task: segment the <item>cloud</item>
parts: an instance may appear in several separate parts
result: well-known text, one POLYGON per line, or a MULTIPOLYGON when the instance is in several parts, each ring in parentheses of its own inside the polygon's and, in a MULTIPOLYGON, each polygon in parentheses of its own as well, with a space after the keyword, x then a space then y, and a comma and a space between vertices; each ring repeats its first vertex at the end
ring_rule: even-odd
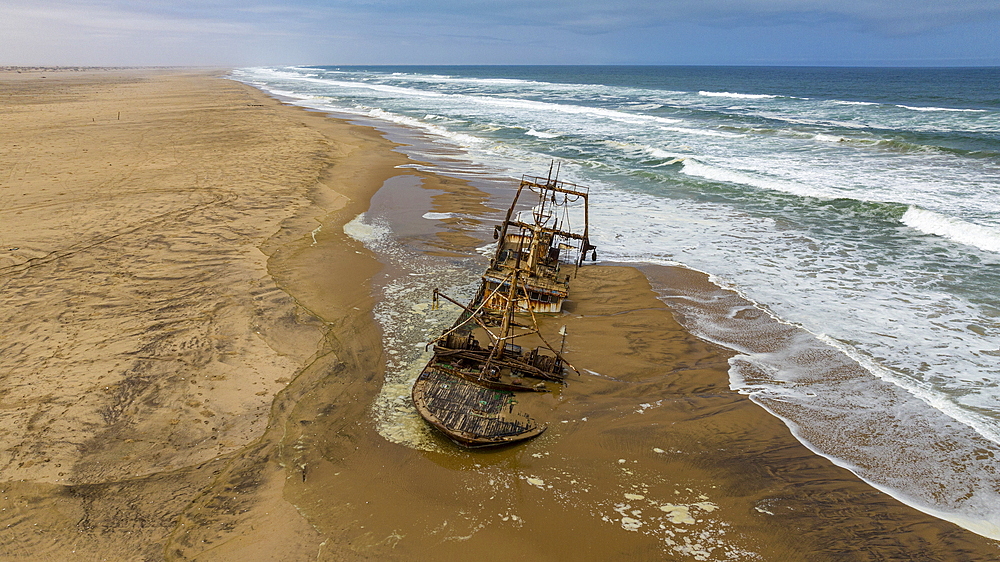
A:
POLYGON ((6 5, 0 9, 5 22, 16 22, 25 27, 37 26, 38 31, 76 29, 82 32, 105 33, 150 33, 211 34, 243 34, 251 29, 247 25, 217 17, 198 17, 194 15, 187 16, 156 11, 144 11, 141 6, 118 6, 107 4, 75 5, 71 4, 55 6, 44 3, 33 3, 22 5, 6 5))
POLYGON ((704 2, 691 2, 681 0, 667 3, 689 13, 694 20, 711 25, 732 26, 786 23, 806 23, 818 21, 840 21, 886 35, 893 35, 911 33, 985 19, 994 20, 1000 19, 1000 4, 994 1, 974 0, 933 1, 929 0, 765 0, 738 2, 723 0, 708 0, 704 2))
MULTIPOLYGON (((1000 28, 1000 2, 993 0, 617 0, 300 0, 282 2, 243 0, 166 1, 159 0, 3 0, 0 11, 0 64, 260 64, 276 64, 312 61, 401 62, 499 62, 503 63, 649 61, 651 47, 668 54, 669 38, 686 34, 687 44, 705 44, 701 37, 725 45, 727 36, 759 38, 762 42, 781 35, 798 40, 812 36, 915 38, 940 30, 957 37, 964 27, 1000 28)), ((745 55, 746 44, 733 47, 734 61, 745 55)), ((993 32, 980 30, 974 37, 987 37, 993 32)))
POLYGON ((234 0, 208 0, 204 2, 153 0, 103 0, 89 1, 9 0, 5 2, 5 17, 41 17, 105 29, 112 28, 227 33, 276 23, 266 18, 306 25, 347 20, 396 25, 413 24, 471 29, 505 27, 560 28, 587 34, 673 25, 686 22, 712 27, 768 26, 836 20, 886 34, 911 33, 966 22, 1000 19, 1000 3, 995 0, 618 0, 355 0, 293 0, 286 2, 242 2, 234 0))
POLYGON ((514 25, 563 28, 586 34, 610 32, 636 28, 667 27, 679 23, 695 23, 703 26, 724 28, 812 23, 820 21, 840 21, 887 35, 918 32, 968 22, 1000 19, 1000 3, 995 0, 773 0, 618 0, 550 0, 546 1, 498 0, 489 2, 449 0, 422 2, 411 0, 373 0, 349 3, 354 6, 376 6, 391 18, 393 13, 458 18, 475 25, 514 25))
POLYGON ((607 32, 635 27, 656 27, 685 22, 717 27, 756 26, 831 20, 850 22, 859 26, 890 33, 906 30, 916 31, 967 22, 1000 19, 1000 3, 993 0, 665 0, 441 0, 343 0, 333 3, 303 0, 294 5, 308 7, 316 14, 332 13, 377 15, 383 21, 434 23, 479 26, 522 26, 564 28, 583 33, 607 32))

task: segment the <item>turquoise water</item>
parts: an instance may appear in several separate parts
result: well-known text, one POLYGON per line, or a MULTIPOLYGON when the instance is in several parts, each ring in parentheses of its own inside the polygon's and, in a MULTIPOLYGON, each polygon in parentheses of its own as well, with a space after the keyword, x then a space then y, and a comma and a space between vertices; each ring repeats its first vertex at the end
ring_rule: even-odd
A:
POLYGON ((440 163, 443 173, 493 179, 545 173, 553 159, 561 163, 560 178, 592 187, 591 231, 601 258, 618 262, 679 264, 709 273, 718 284, 737 292, 770 318, 797 329, 802 336, 769 343, 733 327, 734 308, 712 313, 690 306, 685 317, 690 329, 739 352, 730 372, 732 386, 783 419, 806 445, 909 504, 988 536, 1000 539, 1000 476, 996 469, 1000 445, 1000 69, 888 69, 663 67, 288 67, 237 70, 233 77, 307 107, 403 127, 425 140, 408 149, 418 160, 440 163), (444 164, 437 149, 448 151, 450 163, 444 164))

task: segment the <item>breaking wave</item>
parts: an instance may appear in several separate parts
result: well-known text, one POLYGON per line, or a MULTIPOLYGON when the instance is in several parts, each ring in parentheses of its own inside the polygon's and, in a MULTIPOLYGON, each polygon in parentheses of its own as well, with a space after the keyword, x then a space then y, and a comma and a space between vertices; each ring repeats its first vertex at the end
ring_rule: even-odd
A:
POLYGON ((699 91, 699 95, 709 97, 721 97, 739 99, 773 99, 779 97, 779 96, 768 94, 748 94, 728 92, 721 92, 699 91))
POLYGON ((973 246, 985 251, 1000 253, 1000 228, 980 225, 968 222, 963 220, 913 206, 911 205, 900 221, 904 224, 927 234, 940 236, 961 244, 973 246))

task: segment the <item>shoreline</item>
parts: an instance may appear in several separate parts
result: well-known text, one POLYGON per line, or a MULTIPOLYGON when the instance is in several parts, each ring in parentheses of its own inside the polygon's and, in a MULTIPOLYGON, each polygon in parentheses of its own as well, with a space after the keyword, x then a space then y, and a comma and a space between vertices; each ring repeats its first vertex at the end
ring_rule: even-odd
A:
MULTIPOLYGON (((728 388, 727 353, 682 331, 639 269, 585 267, 576 289, 611 296, 603 302, 581 298, 564 317, 546 320, 547 331, 571 323, 571 361, 601 374, 571 381, 554 406, 549 435, 522 447, 483 454, 414 451, 383 439, 369 409, 383 382, 385 360, 370 287, 388 266, 342 231, 392 179, 407 175, 430 196, 431 212, 491 213, 488 198, 464 182, 396 166, 410 162, 381 132, 285 105, 238 81, 196 78, 200 96, 229 92, 214 108, 192 93, 188 102, 221 115, 188 159, 145 156, 124 172, 79 151, 94 135, 67 136, 65 122, 54 129, 53 148, 79 137, 72 167, 13 167, 8 182, 39 187, 48 201, 24 189, 22 212, 56 208, 70 190, 47 189, 52 175, 89 173, 108 180, 93 189, 161 182, 161 191, 114 192, 119 204, 66 220, 51 212, 15 224, 26 232, 52 223, 63 227, 59 236, 40 237, 0 263, 0 282, 50 268, 22 292, 41 313, 19 324, 94 357, 101 342, 135 362, 111 368, 112 402, 90 405, 87 429, 99 428, 106 440, 88 445, 74 464, 81 479, 60 485, 56 471, 37 473, 39 462, 3 473, 10 541, 0 544, 0 557, 23 558, 41 543, 31 525, 41 522, 59 557, 71 547, 131 560, 140 551, 153 558, 266 559, 279 550, 293 559, 452 558, 470 549, 502 555, 557 559, 569 551, 590 559, 621 555, 696 557, 758 553, 766 559, 874 559, 904 555, 973 560, 997 554, 997 544, 904 506, 800 445, 780 420, 728 388), (58 294, 34 295, 62 278, 74 308, 126 299, 156 281, 146 274, 132 290, 128 274, 159 266, 167 294, 144 330, 158 330, 173 306, 172 329, 191 313, 221 326, 201 337, 186 338, 166 331, 160 347, 99 334, 119 326, 77 318, 90 332, 37 331, 36 323, 59 308, 58 294), (148 439, 160 426, 184 428, 190 419, 216 428, 202 439, 230 445, 177 453, 172 464, 151 460, 157 446, 177 439, 148 439), (258 122, 243 123, 260 149, 233 161, 245 140, 234 134, 226 152, 215 147, 242 112, 264 113, 258 122), (94 236, 101 226, 148 212, 153 202, 157 229, 137 223, 122 234, 94 236), (173 399, 166 383, 183 370, 210 379, 173 399), (146 243, 71 267, 65 265, 128 238, 146 243), (187 262, 228 243, 242 249, 199 262, 209 274, 185 268, 187 262), (232 386, 247 371, 261 371, 262 396, 232 386), (231 268, 233 263, 250 264, 249 270, 213 281, 212 267, 231 268), (244 421, 239 433, 224 423, 240 416, 267 419, 267 428, 244 421), (184 294, 176 285, 190 275, 209 290, 184 294), (79 289, 108 263, 109 277, 87 292, 79 289), (128 261, 153 244, 168 248, 138 264, 128 261), (217 293, 225 296, 208 316, 199 303, 217 293), (172 200, 172 183, 195 186, 172 200), (633 412, 653 393, 662 403, 633 412), (136 497, 154 507, 131 514, 136 497), (166 517, 170 524, 150 529, 144 522, 166 517), (159 179, 183 163, 186 174, 159 179), (167 226, 181 239, 171 249, 167 226), (199 199, 206 189, 226 196, 199 199), (220 163, 240 181, 218 172, 220 163), (276 129, 293 137, 283 143, 276 129)), ((458 220, 435 230, 396 209, 394 229, 417 232, 409 246, 443 261, 471 253, 480 241, 458 220)), ((61 427, 37 416, 45 389, 24 400, 42 442, 61 427)), ((710 292, 706 275, 671 269, 677 288, 696 286, 710 292)), ((101 128, 111 144, 124 136, 106 103, 101 128)), ((170 73, 116 84, 125 89, 177 79, 170 73)), ((99 92, 57 102, 82 112, 99 92)), ((5 367, 36 378, 48 369, 26 362, 5 367)), ((36 358, 43 355, 26 340, 2 346, 36 358)), ((6 379, 0 393, 6 405, 20 390, 6 379)), ((55 346, 45 358, 64 361, 67 349, 55 346)), ((0 242, 12 247, 10 224, 5 221, 0 242)), ((168 94, 183 99, 180 84, 168 94)), ((85 193, 70 203, 91 202, 85 193)), ((91 362, 78 375, 95 371, 91 362)))

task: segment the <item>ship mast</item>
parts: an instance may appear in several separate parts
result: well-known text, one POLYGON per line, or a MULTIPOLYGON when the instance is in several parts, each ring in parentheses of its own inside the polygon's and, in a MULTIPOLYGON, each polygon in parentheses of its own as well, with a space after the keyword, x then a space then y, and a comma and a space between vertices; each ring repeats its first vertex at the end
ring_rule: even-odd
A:
POLYGON ((500 359, 503 355, 503 350, 509 337, 513 316, 517 301, 517 294, 516 294, 521 268, 521 256, 523 249, 524 241, 523 228, 522 233, 519 238, 519 242, 516 260, 511 277, 510 286, 508 292, 506 305, 501 327, 500 336, 496 344, 491 358, 500 359))

